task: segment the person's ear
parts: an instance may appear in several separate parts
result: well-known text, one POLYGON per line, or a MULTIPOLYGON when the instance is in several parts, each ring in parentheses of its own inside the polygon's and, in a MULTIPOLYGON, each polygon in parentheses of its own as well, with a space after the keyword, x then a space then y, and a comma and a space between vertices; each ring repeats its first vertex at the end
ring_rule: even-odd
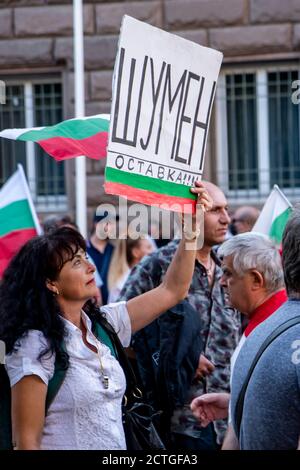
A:
POLYGON ((135 260, 140 261, 142 257, 142 253, 141 249, 140 244, 136 245, 132 250, 132 256, 135 260))
POLYGON ((132 257, 136 259, 138 259, 140 255, 139 251, 139 247, 137 246, 133 248, 132 251, 132 257))
POLYGON ((265 285, 265 281, 263 276, 260 272, 256 270, 252 270, 251 272, 252 284, 252 288, 255 290, 263 288, 265 285))
POLYGON ((51 291, 54 294, 52 295, 58 296, 60 293, 57 286, 56 287, 56 283, 47 279, 46 281, 46 285, 47 289, 51 291))

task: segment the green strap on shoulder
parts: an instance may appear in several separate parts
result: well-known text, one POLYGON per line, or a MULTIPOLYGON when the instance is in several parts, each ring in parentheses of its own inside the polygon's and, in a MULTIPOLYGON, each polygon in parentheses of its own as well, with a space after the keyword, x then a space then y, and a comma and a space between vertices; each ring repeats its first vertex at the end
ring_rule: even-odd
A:
MULTIPOLYGON (((58 392, 65 378, 67 372, 67 368, 62 362, 60 358, 56 355, 54 375, 50 380, 48 384, 48 388, 47 392, 45 409, 46 411, 46 416, 50 406, 58 392)), ((93 326, 93 332, 99 341, 106 345, 110 350, 113 357, 117 358, 117 354, 114 345, 108 332, 108 328, 105 329, 106 321, 99 316, 99 321, 96 321, 93 326)), ((66 347, 64 341, 61 346, 62 351, 66 353, 66 347)))
MULTIPOLYGON (((68 366, 63 363, 60 357, 56 353, 55 366, 54 373, 52 377, 49 381, 48 386, 46 398, 45 411, 45 415, 47 415, 48 410, 50 406, 58 392, 65 378, 67 371, 68 366)), ((67 353, 66 348, 64 340, 61 345, 61 350, 65 353, 67 353)))
POLYGON ((112 356, 116 358, 117 356, 115 348, 113 343, 108 333, 104 328, 99 322, 95 322, 94 328, 93 332, 99 341, 100 341, 104 344, 110 349, 112 356))

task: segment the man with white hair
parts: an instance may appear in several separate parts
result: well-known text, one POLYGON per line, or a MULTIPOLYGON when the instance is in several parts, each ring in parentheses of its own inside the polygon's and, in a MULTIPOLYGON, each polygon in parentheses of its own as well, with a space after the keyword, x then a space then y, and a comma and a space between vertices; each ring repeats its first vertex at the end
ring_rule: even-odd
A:
MULTIPOLYGON (((218 253, 222 259, 223 275, 220 282, 227 291, 230 304, 246 316, 249 321, 242 337, 231 359, 231 380, 236 360, 243 346, 254 329, 274 313, 287 299, 284 282, 281 259, 278 251, 274 244, 265 236, 257 233, 250 232, 238 235, 226 241, 220 248, 218 253)), ((205 428, 213 420, 226 418, 229 411, 229 425, 222 449, 238 449, 238 443, 231 424, 230 397, 229 393, 210 393, 194 399, 191 405, 194 414, 205 428)), ((232 390, 235 383, 231 383, 232 390)))

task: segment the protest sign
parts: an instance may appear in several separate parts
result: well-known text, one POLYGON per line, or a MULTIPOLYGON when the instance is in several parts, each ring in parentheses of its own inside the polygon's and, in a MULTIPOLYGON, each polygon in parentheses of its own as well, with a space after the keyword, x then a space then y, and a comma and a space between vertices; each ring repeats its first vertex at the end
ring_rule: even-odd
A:
POLYGON ((114 74, 113 95, 106 169, 105 176, 105 189, 107 193, 120 195, 139 202, 167 207, 171 210, 183 212, 193 212, 195 207, 195 197, 189 190, 196 179, 201 179, 210 117, 222 56, 220 52, 204 47, 129 17, 125 16, 123 20, 114 74))

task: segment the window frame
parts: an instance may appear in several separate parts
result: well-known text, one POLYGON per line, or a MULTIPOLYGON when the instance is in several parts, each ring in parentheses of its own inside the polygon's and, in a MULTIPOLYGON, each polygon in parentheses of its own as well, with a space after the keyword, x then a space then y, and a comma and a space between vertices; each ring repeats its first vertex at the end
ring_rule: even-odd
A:
MULTIPOLYGON (((37 211, 42 213, 68 211, 68 202, 67 179, 66 174, 64 174, 65 184, 65 194, 57 195, 49 195, 45 196, 37 194, 37 173, 35 151, 35 146, 38 145, 33 142, 25 142, 26 156, 26 175, 33 200, 37 211)), ((62 111, 64 115, 64 81, 62 76, 58 74, 50 75, 46 77, 41 74, 34 76, 18 77, 18 78, 9 76, 5 77, 5 81, 6 87, 11 86, 22 86, 24 89, 24 116, 25 128, 36 127, 34 120, 34 114, 35 110, 34 105, 34 85, 40 84, 42 85, 47 84, 60 83, 62 88, 62 111)))
MULTIPOLYGON (((299 62, 290 63, 256 64, 250 65, 228 66, 223 68, 220 73, 216 94, 215 106, 216 126, 215 136, 216 148, 216 165, 217 181, 220 186, 226 193, 230 202, 239 202, 239 204, 249 204, 249 200, 254 204, 260 204, 264 203, 271 190, 270 179, 269 127, 268 104, 268 73, 273 72, 298 71, 298 76, 300 79, 300 69, 299 62), (226 75, 242 74, 251 73, 256 75, 256 107, 258 166, 258 189, 229 189, 229 166, 228 149, 227 118, 226 75)), ((300 187, 293 188, 282 188, 287 197, 294 199, 300 196, 300 187)), ((300 117, 300 105, 298 105, 298 111, 300 117)), ((299 127, 299 142, 300 140, 300 125, 299 127)))

